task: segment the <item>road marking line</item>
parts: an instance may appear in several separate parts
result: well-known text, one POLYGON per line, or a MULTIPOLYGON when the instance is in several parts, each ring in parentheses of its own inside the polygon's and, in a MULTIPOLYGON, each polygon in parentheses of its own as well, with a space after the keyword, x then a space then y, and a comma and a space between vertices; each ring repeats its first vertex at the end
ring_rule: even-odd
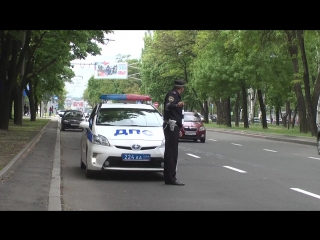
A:
POLYGON ((320 158, 311 157, 307 157, 313 159, 320 160, 320 158))
POLYGON ((201 157, 188 153, 186 153, 187 155, 197 158, 201 158, 201 157))
POLYGON ((228 166, 224 166, 222 167, 228 168, 232 170, 237 171, 242 173, 246 173, 247 172, 239 169, 238 169, 228 166))
POLYGON ((208 139, 211 141, 216 141, 218 140, 212 139, 208 139))
POLYGON ((320 195, 319 195, 309 192, 306 191, 298 188, 289 188, 291 189, 305 194, 316 198, 320 199, 320 195))
POLYGON ((277 151, 267 149, 263 149, 263 150, 273 152, 279 152, 277 151))
POLYGON ((238 146, 243 146, 241 144, 231 143, 232 144, 238 146))

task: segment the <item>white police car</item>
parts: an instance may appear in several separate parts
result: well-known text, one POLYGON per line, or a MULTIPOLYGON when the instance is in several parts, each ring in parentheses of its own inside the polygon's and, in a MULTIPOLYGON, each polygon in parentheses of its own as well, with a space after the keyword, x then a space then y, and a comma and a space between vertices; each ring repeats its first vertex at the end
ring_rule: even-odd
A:
POLYGON ((149 96, 132 94, 104 94, 99 99, 107 101, 98 104, 92 111, 88 121, 84 121, 79 124, 84 130, 81 139, 81 168, 86 170, 86 175, 88 178, 93 177, 94 173, 98 171, 110 170, 137 171, 148 171, 163 172, 164 144, 165 143, 162 125, 163 121, 161 113, 152 105, 143 102, 152 100, 149 96), (144 101, 137 105, 136 101, 144 101), (109 103, 111 99, 113 102, 109 103))

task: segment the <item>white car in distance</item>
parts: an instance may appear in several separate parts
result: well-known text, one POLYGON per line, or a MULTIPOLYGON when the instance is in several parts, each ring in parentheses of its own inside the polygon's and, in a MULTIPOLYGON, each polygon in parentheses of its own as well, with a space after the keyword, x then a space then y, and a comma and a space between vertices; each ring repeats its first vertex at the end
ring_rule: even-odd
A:
POLYGON ((165 140, 162 126, 163 120, 161 113, 152 105, 144 102, 151 101, 150 97, 145 95, 127 94, 106 94, 101 96, 100 99, 108 102, 102 102, 95 107, 88 120, 80 123, 80 125, 84 130, 81 139, 81 160, 80 164, 81 168, 86 170, 86 178, 92 178, 96 172, 107 171, 148 171, 163 172, 164 162, 164 152, 165 140), (110 104, 110 100, 116 101, 110 104))

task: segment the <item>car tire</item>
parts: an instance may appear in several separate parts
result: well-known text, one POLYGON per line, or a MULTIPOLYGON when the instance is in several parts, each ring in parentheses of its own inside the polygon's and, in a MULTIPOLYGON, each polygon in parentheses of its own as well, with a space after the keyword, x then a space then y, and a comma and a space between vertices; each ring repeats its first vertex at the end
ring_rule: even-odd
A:
POLYGON ((318 136, 317 141, 317 149, 319 156, 320 154, 320 136, 318 136))
POLYGON ((94 174, 92 170, 88 170, 88 168, 86 168, 86 177, 89 178, 93 178, 94 174))
POLYGON ((205 143, 206 139, 200 139, 201 143, 205 143))

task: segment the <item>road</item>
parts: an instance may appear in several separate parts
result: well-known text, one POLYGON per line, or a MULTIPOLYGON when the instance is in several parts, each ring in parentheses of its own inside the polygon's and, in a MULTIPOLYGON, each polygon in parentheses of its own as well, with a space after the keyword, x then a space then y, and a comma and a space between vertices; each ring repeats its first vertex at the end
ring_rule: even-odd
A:
POLYGON ((86 179, 84 170, 80 169, 80 143, 81 131, 71 130, 60 133, 61 154, 62 210, 67 211, 109 210, 116 211, 160 211, 164 210, 173 211, 187 210, 212 211, 245 211, 249 210, 258 211, 305 211, 320 210, 320 186, 319 182, 320 160, 315 147, 294 143, 282 142, 245 136, 214 132, 207 132, 207 141, 204 143, 188 141, 181 141, 179 145, 178 171, 177 178, 187 184, 183 186, 164 185, 162 173, 112 172, 107 172, 98 176, 94 179, 86 179))

